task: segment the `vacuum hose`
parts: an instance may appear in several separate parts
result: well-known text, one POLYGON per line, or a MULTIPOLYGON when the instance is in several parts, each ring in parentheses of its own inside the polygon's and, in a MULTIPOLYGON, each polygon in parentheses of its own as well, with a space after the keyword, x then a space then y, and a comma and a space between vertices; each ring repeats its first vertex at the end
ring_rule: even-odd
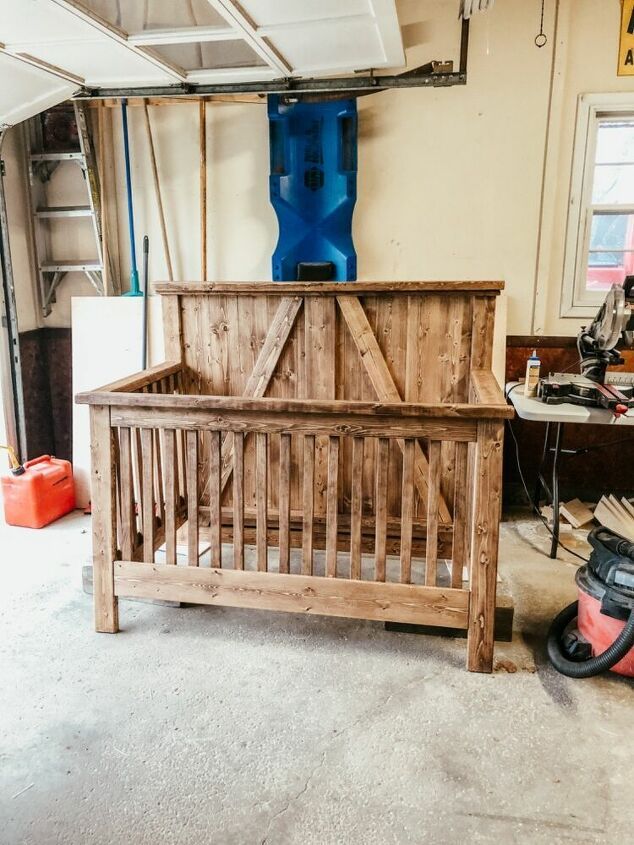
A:
POLYGON ((563 652, 561 642, 565 629, 578 616, 578 601, 575 601, 560 612, 551 625, 548 636, 547 645, 547 650, 549 658, 554 667, 562 674, 572 678, 588 678, 609 670, 625 657, 634 645, 634 607, 631 611, 624 628, 611 646, 601 654, 584 661, 574 661, 567 658, 563 652))

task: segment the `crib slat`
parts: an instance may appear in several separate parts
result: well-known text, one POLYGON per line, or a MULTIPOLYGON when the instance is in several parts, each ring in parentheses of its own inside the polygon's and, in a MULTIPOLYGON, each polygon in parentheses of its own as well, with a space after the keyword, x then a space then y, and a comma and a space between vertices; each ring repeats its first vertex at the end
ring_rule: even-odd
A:
POLYGON ((209 496, 210 520, 211 566, 219 569, 222 563, 221 558, 221 524, 220 501, 220 482, 221 444, 219 431, 210 431, 209 462, 209 496))
POLYGON ((185 503, 187 499, 187 484, 186 461, 186 447, 185 430, 181 428, 177 433, 177 447, 179 454, 178 469, 179 467, 179 494, 182 499, 183 503, 185 503))
POLYGON ((258 571, 267 571, 267 547, 268 543, 267 532, 267 526, 268 510, 267 506, 268 490, 267 465, 267 434, 258 432, 256 436, 256 537, 257 567, 258 571))
POLYGON ((132 430, 133 434, 134 463, 136 471, 135 473, 136 489, 136 498, 138 513, 138 520, 139 532, 143 533, 143 467, 141 443, 141 430, 138 428, 132 430))
POLYGON ((153 478, 154 472, 154 443, 153 430, 145 428, 141 430, 141 445, 143 472, 143 562, 154 562, 155 521, 154 492, 153 478))
POLYGON ((389 440, 385 438, 378 438, 377 443, 375 501, 375 580, 384 582, 386 578, 386 550, 387 528, 387 496, 389 461, 389 440))
POLYGON ((313 565, 313 533, 314 499, 315 453, 315 435, 306 435, 303 439, 303 510, 302 533, 302 574, 311 576, 313 565))
POLYGON ((234 569, 244 570, 244 434, 235 432, 233 440, 233 533, 234 559, 234 569))
POLYGON ((121 490, 120 453, 120 445, 118 433, 113 428, 112 433, 113 467, 114 471, 113 479, 115 488, 115 524, 117 533, 116 536, 116 549, 121 551, 122 545, 122 513, 121 490))
POLYGON ((412 523, 414 507, 414 480, 415 440, 409 439, 404 441, 401 504, 401 532, 400 551, 401 583, 411 583, 412 532, 412 523))
POLYGON ((154 430, 155 476, 155 483, 156 501, 158 508, 158 516, 161 524, 164 524, 165 517, 164 498, 163 480, 162 453, 160 431, 157 429, 154 430))
POLYGON ((177 498, 176 446, 175 433, 174 429, 166 429, 163 433, 163 443, 165 466, 165 528, 166 564, 176 565, 176 520, 177 498))
POLYGON ((455 588, 461 588, 463 581, 463 568, 466 563, 467 535, 469 527, 467 473, 468 463, 468 442, 456 442, 455 447, 455 485, 452 558, 451 573, 451 586, 455 588))
POLYGON ((188 566, 199 566, 199 533, 198 510, 198 494, 199 490, 198 479, 198 431, 189 429, 186 433, 186 455, 187 499, 188 533, 188 566))
POLYGON ((337 571, 337 541, 338 523, 337 519, 338 497, 338 474, 340 437, 331 435, 328 439, 327 497, 326 534, 326 577, 336 577, 337 571))
POLYGON ((290 553, 290 540, 289 536, 290 516, 290 470, 291 448, 291 434, 281 433, 280 438, 279 470, 279 573, 289 573, 290 553))
POLYGON ((350 552, 350 579, 361 579, 361 530, 363 495, 364 437, 354 437, 352 444, 351 495, 350 552))
POLYGON ((429 444, 429 452, 428 456, 429 468, 427 523, 426 553, 425 584, 429 586, 436 585, 437 577, 438 529, 438 512, 440 493, 441 471, 441 441, 431 440, 429 444))
POLYGON ((121 518, 121 548, 123 560, 132 561, 136 540, 136 520, 134 502, 133 473, 132 464, 131 433, 129 428, 121 428, 119 432, 120 452, 120 470, 121 518))

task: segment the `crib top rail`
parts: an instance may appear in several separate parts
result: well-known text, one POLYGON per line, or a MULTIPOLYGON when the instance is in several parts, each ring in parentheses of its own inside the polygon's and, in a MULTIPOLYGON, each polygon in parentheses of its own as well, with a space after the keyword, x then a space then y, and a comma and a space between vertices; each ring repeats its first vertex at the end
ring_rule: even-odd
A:
POLYGON ((504 281, 383 281, 327 282, 323 283, 307 282, 171 282, 155 283, 154 288, 155 292, 164 295, 184 294, 193 295, 223 294, 240 296, 267 295, 289 296, 294 294, 299 295, 361 296, 428 293, 498 295, 504 288, 504 281))
POLYGON ((165 378, 181 371, 181 365, 174 362, 167 362, 95 390, 78 394, 75 401, 79 404, 127 407, 162 410, 195 410, 211 412, 232 411, 250 413, 297 415, 397 417, 412 418, 451 418, 468 420, 513 418, 513 408, 507 404, 491 371, 479 370, 473 373, 473 394, 476 401, 471 403, 423 403, 401 402, 396 403, 356 400, 321 400, 263 397, 256 398, 214 395, 183 395, 172 393, 143 392, 165 378))

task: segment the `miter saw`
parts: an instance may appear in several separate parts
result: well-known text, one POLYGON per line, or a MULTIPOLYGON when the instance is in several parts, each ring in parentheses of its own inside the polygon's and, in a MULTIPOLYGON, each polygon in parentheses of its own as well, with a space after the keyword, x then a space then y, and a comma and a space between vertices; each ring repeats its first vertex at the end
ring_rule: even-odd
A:
POLYGON ((634 276, 628 276, 622 286, 614 284, 590 327, 582 327, 577 337, 577 347, 579 354, 581 374, 556 373, 539 380, 538 395, 546 404, 558 404, 565 403, 610 409, 618 415, 626 413, 629 408, 634 408, 634 380, 606 379, 607 366, 625 363, 616 347, 622 339, 621 346, 634 347, 634 276))

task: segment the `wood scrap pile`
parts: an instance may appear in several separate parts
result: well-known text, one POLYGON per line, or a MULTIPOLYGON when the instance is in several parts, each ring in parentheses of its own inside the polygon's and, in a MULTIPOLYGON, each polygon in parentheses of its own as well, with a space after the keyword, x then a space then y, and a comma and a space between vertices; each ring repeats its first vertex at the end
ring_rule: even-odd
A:
MULTIPOLYGON (((561 504, 559 510, 560 521, 565 520, 562 524, 575 529, 580 528, 592 521, 594 515, 591 509, 577 498, 571 501, 561 504)), ((553 522, 553 509, 552 505, 546 505, 541 508, 542 515, 546 518, 551 526, 553 522)))
MULTIPOLYGON (((560 523, 560 531, 565 528, 571 530, 585 527, 589 528, 593 519, 601 525, 634 542, 634 505, 626 498, 617 499, 613 494, 602 497, 593 510, 586 504, 577 499, 561 504, 559 509, 560 523)), ((548 521, 551 526, 553 522, 553 510, 552 505, 547 505, 541 508, 542 514, 548 521)))
POLYGON ((613 494, 608 496, 603 496, 595 508, 594 513, 594 517, 600 524, 633 542, 634 542, 634 506, 625 498, 621 498, 620 502, 613 494))
POLYGON ((589 507, 578 499, 574 499, 565 503, 560 506, 560 515, 574 528, 581 528, 592 520, 593 514, 589 507))

